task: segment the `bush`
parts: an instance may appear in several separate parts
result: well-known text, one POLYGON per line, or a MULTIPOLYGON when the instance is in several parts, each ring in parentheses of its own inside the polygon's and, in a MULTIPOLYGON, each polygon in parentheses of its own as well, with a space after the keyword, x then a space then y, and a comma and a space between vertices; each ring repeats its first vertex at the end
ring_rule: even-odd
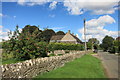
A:
POLYGON ((69 53, 70 51, 69 50, 65 50, 65 53, 69 53))
POLYGON ((120 41, 116 40, 114 40, 114 45, 113 46, 109 48, 109 52, 112 53, 120 53, 120 41))
POLYGON ((14 58, 14 55, 11 53, 12 54, 2 53, 2 60, 6 60, 14 58))
POLYGON ((63 43, 51 43, 48 45, 48 49, 51 51, 58 50, 82 50, 80 51, 84 50, 84 46, 81 44, 77 44, 63 43))
POLYGON ((11 32, 10 31, 9 36, 10 40, 7 41, 3 43, 3 46, 2 46, 4 50, 2 51, 6 54, 12 54, 15 56, 13 57, 21 60, 27 60, 33 58, 42 57, 46 57, 47 55, 47 49, 48 51, 47 47, 47 43, 45 42, 40 42, 33 36, 35 36, 34 32, 31 34, 27 33, 27 32, 23 34, 18 32, 18 27, 15 32, 14 30, 14 32, 13 36, 11 32))
POLYGON ((4 50, 3 51, 7 54, 13 54, 14 56, 14 58, 27 60, 28 59, 40 57, 46 57, 47 55, 47 43, 43 42, 37 42, 30 40, 29 41, 25 40, 19 41, 21 40, 16 40, 14 46, 11 45, 14 44, 10 41, 7 42, 2 46, 7 46, 7 45, 9 46, 5 48, 5 47, 4 48, 4 50))
POLYGON ((111 53, 118 53, 118 46, 114 46, 110 48, 109 51, 111 53))
POLYGON ((87 49, 92 49, 92 44, 93 43, 89 42, 87 44, 87 49))

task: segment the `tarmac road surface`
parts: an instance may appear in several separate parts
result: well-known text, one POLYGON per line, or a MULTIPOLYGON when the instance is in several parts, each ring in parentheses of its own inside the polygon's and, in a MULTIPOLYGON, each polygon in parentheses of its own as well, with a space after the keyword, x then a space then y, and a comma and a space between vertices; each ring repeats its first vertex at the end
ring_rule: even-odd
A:
POLYGON ((109 52, 98 51, 98 54, 99 56, 102 61, 104 67, 106 71, 109 78, 118 78, 119 77, 120 78, 119 76, 120 76, 120 70, 119 72, 118 70, 118 62, 120 64, 120 60, 118 61, 118 57, 120 59, 120 56, 113 54, 107 53, 109 52), (118 75, 118 74, 119 74, 119 75, 118 75))

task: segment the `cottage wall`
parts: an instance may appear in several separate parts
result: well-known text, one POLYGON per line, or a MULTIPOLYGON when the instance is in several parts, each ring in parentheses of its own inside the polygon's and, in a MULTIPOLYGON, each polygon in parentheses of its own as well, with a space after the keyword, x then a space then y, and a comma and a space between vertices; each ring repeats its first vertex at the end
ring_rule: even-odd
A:
POLYGON ((61 40, 61 42, 71 41, 75 41, 76 43, 76 39, 69 33, 67 33, 61 40))

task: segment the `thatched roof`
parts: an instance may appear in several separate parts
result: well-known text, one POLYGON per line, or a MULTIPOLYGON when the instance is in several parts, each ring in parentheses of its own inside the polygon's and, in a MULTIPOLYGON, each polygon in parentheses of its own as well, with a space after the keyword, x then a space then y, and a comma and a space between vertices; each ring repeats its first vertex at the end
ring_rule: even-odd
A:
POLYGON ((56 35, 52 36, 50 40, 60 40, 65 36, 63 35, 56 35))
POLYGON ((71 34, 76 40, 77 42, 82 43, 82 41, 77 37, 72 34, 71 34))
POLYGON ((73 40, 78 43, 82 43, 82 41, 76 36, 70 33, 70 29, 68 32, 69 33, 67 33, 64 35, 56 35, 52 36, 50 40, 53 41, 51 40, 55 41, 60 40, 62 42, 66 41, 67 42, 72 42, 73 40))

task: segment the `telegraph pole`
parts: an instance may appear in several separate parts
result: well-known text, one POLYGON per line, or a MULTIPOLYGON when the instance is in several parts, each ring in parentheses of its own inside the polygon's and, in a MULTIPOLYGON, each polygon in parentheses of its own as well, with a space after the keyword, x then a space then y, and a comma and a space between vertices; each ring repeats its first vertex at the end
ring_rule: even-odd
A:
POLYGON ((93 34, 92 36, 92 52, 93 50, 93 34))
POLYGON ((86 19, 84 19, 84 34, 85 46, 85 53, 87 50, 86 39, 86 28, 85 25, 86 27, 85 21, 86 23, 86 19))

